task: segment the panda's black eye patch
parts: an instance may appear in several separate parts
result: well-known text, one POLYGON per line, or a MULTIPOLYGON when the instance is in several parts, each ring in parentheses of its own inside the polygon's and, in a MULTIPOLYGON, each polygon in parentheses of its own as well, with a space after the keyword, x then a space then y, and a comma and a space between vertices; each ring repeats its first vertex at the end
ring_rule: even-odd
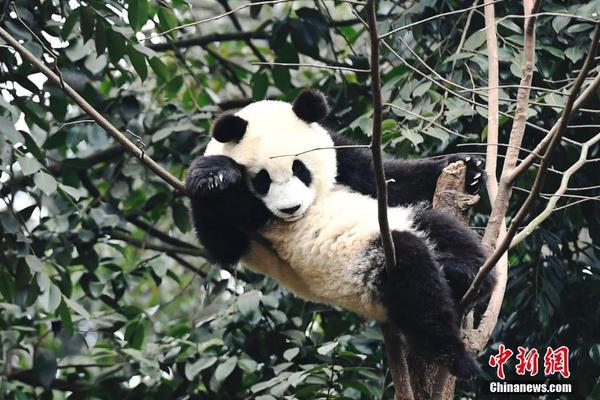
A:
POLYGON ((268 193, 271 181, 269 174, 265 169, 263 169, 257 174, 252 179, 252 184, 257 193, 264 195, 268 193))
POLYGON ((299 179, 307 186, 309 186, 312 181, 312 176, 310 172, 306 166, 302 161, 298 160, 294 160, 292 167, 292 171, 295 176, 299 179))

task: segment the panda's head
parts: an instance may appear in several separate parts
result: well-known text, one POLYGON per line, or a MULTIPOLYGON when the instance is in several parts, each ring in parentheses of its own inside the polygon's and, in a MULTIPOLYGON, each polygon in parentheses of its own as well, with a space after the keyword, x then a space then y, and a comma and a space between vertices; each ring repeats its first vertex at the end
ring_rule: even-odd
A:
POLYGON ((212 138, 207 147, 205 155, 226 155, 247 168, 250 188, 276 217, 286 221, 293 221, 301 218, 308 208, 334 186, 336 172, 336 159, 330 134, 318 123, 329 113, 325 97, 317 91, 303 91, 292 104, 279 101, 261 101, 250 104, 235 114, 226 114, 216 120, 212 128, 212 138))

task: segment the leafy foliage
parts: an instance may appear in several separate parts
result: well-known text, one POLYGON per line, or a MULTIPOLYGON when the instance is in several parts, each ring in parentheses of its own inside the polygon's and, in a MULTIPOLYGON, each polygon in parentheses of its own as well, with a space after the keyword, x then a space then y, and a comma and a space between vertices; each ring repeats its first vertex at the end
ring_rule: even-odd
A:
MULTIPOLYGON (((0 198, 0 357, 3 370, 0 380, 0 398, 222 398, 369 399, 392 398, 390 379, 385 373, 379 328, 350 313, 300 301, 268 279, 246 270, 224 271, 204 262, 194 240, 184 199, 125 152, 69 100, 59 86, 49 83, 8 46, 0 45, 0 198)), ((303 87, 313 86, 329 94, 333 111, 328 124, 361 142, 367 139, 371 122, 365 28, 348 3, 340 1, 304 1, 254 5, 216 19, 237 2, 118 0, 106 1, 22 0, 14 7, 6 0, 0 1, 1 25, 62 75, 63 79, 174 175, 182 178, 193 157, 201 154, 212 116, 262 98, 293 99, 303 87), (341 67, 345 70, 252 63, 262 60, 288 64, 307 63, 341 67), (181 29, 173 28, 199 20, 206 22, 181 29)), ((385 38, 395 53, 382 46, 383 99, 394 106, 386 108, 384 136, 387 151, 399 157, 427 157, 446 152, 483 152, 487 120, 485 91, 472 89, 487 85, 487 62, 481 9, 429 20, 385 38)), ((581 396, 597 397, 600 392, 599 281, 600 210, 596 201, 587 201, 559 211, 512 253, 508 293, 489 353, 502 341, 507 347, 565 345, 571 348, 573 373, 581 396)), ((581 64, 592 25, 573 16, 550 15, 539 18, 537 61, 529 123, 548 129, 555 121, 568 92, 567 80, 581 64)), ((522 22, 517 1, 497 6, 501 71, 501 135, 508 136, 520 72, 522 22)), ((380 2, 380 33, 465 6, 462 1, 380 2)), ((580 142, 591 136, 598 121, 597 109, 578 113, 567 136, 580 142)), ((598 2, 568 2, 544 1, 544 10, 584 17, 598 11, 598 2)), ((564 142, 552 168, 563 171, 578 157, 577 146, 564 142)), ((597 165, 591 163, 574 178, 581 188, 597 186, 597 165)), ((543 133, 529 126, 525 146, 531 149, 543 133)), ((484 226, 488 212, 484 203, 473 218, 476 228, 484 226)), ((484 382, 459 387, 465 393, 478 394, 484 382)), ((556 188, 561 175, 555 174, 546 182, 546 193, 556 188)), ((518 187, 529 188, 533 174, 520 179, 518 187)), ((575 193, 598 196, 598 187, 575 193)), ((517 191, 515 206, 523 200, 517 191)), ((598 146, 590 158, 598 158, 598 146)))

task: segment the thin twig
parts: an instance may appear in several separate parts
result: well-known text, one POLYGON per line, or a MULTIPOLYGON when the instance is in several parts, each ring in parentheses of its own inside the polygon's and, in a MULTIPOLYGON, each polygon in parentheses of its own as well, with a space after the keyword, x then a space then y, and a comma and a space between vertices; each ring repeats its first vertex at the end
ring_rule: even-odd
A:
POLYGON ((452 130, 437 122, 436 121, 420 115, 402 107, 389 103, 384 103, 384 105, 416 117, 428 122, 429 124, 434 125, 445 131, 450 134, 464 138, 468 138, 468 136, 457 132, 452 130))
POLYGON ((278 66, 293 67, 291 68, 300 67, 305 67, 321 69, 325 69, 346 71, 364 73, 369 73, 371 70, 350 67, 340 66, 326 65, 306 63, 293 63, 271 62, 251 62, 250 65, 261 65, 278 66))
POLYGON ((335 149, 342 149, 365 148, 371 148, 371 145, 338 145, 340 146, 318 147, 314 148, 294 154, 291 154, 279 155, 268 157, 271 159, 286 157, 295 157, 308 153, 315 151, 335 149))

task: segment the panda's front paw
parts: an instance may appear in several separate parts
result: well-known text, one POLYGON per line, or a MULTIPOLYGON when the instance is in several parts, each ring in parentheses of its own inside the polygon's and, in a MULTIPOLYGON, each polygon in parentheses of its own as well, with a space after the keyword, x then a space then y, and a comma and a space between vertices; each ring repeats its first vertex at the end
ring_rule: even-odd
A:
POLYGON ((479 193, 483 181, 485 177, 484 167, 485 169, 485 158, 480 156, 466 155, 454 155, 449 157, 449 163, 460 161, 464 161, 467 167, 466 176, 466 191, 470 194, 474 195, 479 193))
POLYGON ((203 195, 220 192, 236 184, 241 181, 242 175, 240 167, 232 160, 227 157, 221 156, 205 156, 195 160, 189 170, 185 183, 186 192, 191 196, 203 195))

